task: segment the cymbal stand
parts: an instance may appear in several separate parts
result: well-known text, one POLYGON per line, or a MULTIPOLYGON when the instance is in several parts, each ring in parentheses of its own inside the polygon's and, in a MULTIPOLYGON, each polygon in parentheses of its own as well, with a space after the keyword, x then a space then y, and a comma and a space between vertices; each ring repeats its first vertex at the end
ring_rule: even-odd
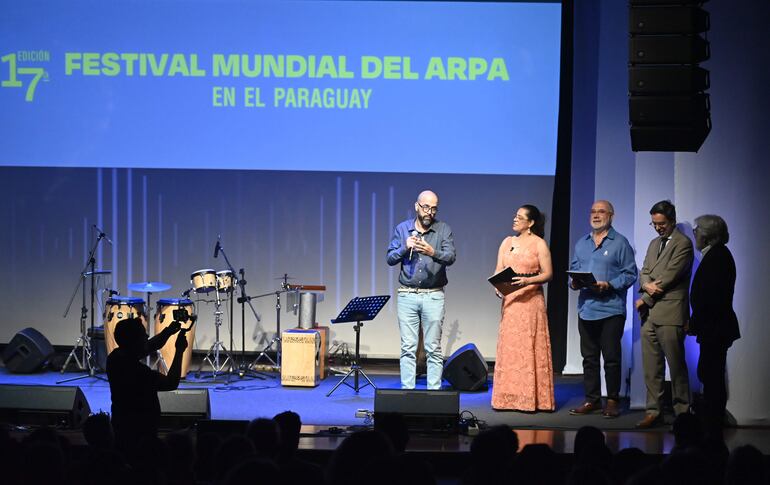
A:
POLYGON ((80 333, 60 372, 64 373, 71 360, 75 361, 79 370, 88 372, 86 374, 62 380, 55 382, 58 384, 91 377, 106 381, 107 379, 97 375, 97 366, 94 361, 92 349, 86 326, 86 321, 89 311, 86 307, 86 270, 90 268, 90 321, 91 335, 93 335, 94 323, 95 280, 95 252, 101 240, 106 238, 106 233, 100 232, 90 251, 87 262, 81 271, 77 284, 63 316, 66 318, 79 288, 81 290, 82 298, 82 303, 80 321, 80 333))

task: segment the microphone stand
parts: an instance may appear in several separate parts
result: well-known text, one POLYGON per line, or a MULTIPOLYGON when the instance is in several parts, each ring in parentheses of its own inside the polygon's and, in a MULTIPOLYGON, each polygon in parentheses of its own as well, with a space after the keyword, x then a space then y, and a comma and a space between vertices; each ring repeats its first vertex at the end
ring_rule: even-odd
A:
POLYGON ((101 240, 107 237, 101 230, 89 253, 87 261, 81 272, 76 286, 63 316, 66 318, 79 288, 82 289, 82 302, 80 322, 80 329, 81 333, 61 369, 61 373, 64 373, 70 361, 74 359, 80 371, 89 371, 83 375, 58 381, 57 384, 73 381, 89 377, 107 381, 107 379, 97 375, 97 367, 93 361, 93 354, 89 336, 86 327, 86 317, 89 311, 86 307, 85 289, 86 285, 85 278, 88 273, 90 277, 90 325, 91 335, 93 335, 94 329, 95 274, 95 253, 101 240), (77 355, 80 350, 80 359, 77 355), (90 273, 85 270, 90 269, 90 273))
MULTIPOLYGON (((245 364, 245 304, 247 301, 258 323, 261 319, 251 303, 250 298, 246 297, 245 291, 246 281, 244 276, 245 272, 243 268, 238 271, 239 277, 237 283, 239 287, 241 296, 238 301, 241 306, 242 344, 241 361, 239 365, 237 374, 241 379, 247 376, 265 380, 265 377, 248 368, 245 364)), ((233 302, 235 294, 235 288, 230 298, 230 347, 234 352, 233 345, 233 302)), ((235 275, 236 273, 227 256, 223 246, 218 242, 218 250, 223 256, 229 270, 235 275)), ((228 383, 232 377, 233 365, 235 361, 233 358, 228 377, 228 383)))

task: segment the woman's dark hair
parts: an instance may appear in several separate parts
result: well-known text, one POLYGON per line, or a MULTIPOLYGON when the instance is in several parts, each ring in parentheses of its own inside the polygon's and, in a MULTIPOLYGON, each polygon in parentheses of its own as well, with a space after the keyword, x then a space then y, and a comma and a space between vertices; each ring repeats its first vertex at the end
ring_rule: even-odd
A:
POLYGON ((533 205, 529 204, 521 205, 521 208, 525 209, 527 212, 529 220, 533 221, 534 224, 531 228, 531 232, 544 239, 545 215, 541 213, 537 207, 533 205))

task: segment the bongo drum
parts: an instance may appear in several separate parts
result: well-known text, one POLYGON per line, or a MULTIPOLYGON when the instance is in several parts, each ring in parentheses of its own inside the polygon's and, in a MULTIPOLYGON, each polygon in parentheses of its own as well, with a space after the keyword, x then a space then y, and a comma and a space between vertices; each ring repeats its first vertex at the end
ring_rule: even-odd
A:
POLYGON ((236 280, 234 276, 232 271, 228 270, 224 270, 216 273, 216 277, 217 289, 220 292, 226 292, 228 293, 233 291, 236 283, 236 280))
POLYGON ((202 269, 191 273, 191 283, 195 292, 198 293, 208 293, 217 289, 217 283, 216 272, 212 269, 202 269))

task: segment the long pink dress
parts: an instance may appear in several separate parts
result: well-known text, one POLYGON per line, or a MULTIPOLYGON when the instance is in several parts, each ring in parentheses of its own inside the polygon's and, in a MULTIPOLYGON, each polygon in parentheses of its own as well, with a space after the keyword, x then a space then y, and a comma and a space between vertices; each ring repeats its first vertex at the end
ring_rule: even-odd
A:
MULTIPOLYGON (((492 405, 493 409, 530 411, 555 409, 551 348, 546 309, 542 285, 534 284, 519 289, 505 296, 502 302, 502 317, 500 323, 492 395, 492 405)), ((498 271, 510 266, 517 273, 536 273, 540 271, 537 246, 540 238, 531 236, 522 241, 517 237, 506 238, 501 245, 498 260, 498 271)))

